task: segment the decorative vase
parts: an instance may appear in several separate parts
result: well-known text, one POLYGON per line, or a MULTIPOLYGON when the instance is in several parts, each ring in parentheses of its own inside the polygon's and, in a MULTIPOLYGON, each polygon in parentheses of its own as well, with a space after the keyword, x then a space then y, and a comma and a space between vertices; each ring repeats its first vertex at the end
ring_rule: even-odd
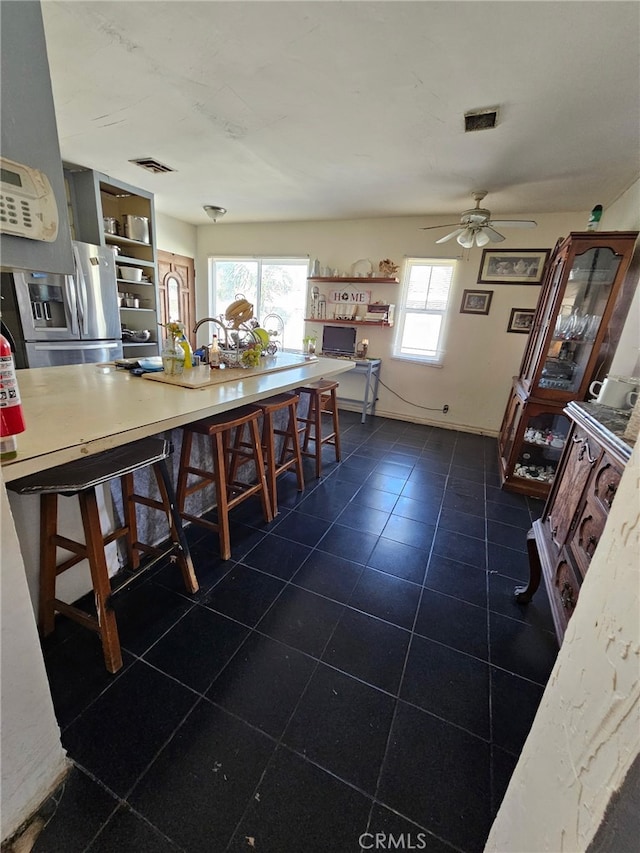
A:
POLYGON ((184 364, 185 354, 183 349, 175 338, 168 338, 164 343, 161 354, 164 372, 168 375, 173 375, 177 376, 182 374, 184 370, 184 364))

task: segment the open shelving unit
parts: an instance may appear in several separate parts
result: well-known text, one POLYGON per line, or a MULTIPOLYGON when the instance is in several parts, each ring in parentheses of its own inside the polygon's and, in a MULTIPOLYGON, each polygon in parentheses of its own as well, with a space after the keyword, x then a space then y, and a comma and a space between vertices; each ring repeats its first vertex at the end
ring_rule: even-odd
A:
MULTIPOLYGON (((333 285, 332 290, 340 289, 335 285, 346 285, 351 286, 355 285, 362 290, 368 290, 374 286, 390 285, 397 286, 398 282, 397 278, 365 276, 356 276, 352 277, 342 276, 310 276, 307 280, 309 285, 318 287, 322 285, 333 285)), ((308 323, 318 323, 336 325, 363 326, 386 328, 392 327, 394 323, 387 320, 366 320, 361 317, 352 319, 346 318, 317 317, 308 316, 303 319, 308 323)))
POLYGON ((120 305, 121 327, 135 331, 148 330, 152 333, 148 342, 123 341, 124 356, 150 356, 159 354, 159 302, 157 280, 157 252, 155 238, 155 218, 153 194, 92 170, 68 167, 64 170, 71 200, 74 237, 79 240, 113 248, 117 275, 118 296, 130 293, 146 304, 136 308, 120 305), (124 217, 128 215, 144 217, 149 221, 149 242, 133 239, 121 233, 115 234, 105 231, 104 218, 115 217, 123 231, 124 217), (136 282, 120 277, 120 267, 134 267, 142 270, 146 281, 136 282))

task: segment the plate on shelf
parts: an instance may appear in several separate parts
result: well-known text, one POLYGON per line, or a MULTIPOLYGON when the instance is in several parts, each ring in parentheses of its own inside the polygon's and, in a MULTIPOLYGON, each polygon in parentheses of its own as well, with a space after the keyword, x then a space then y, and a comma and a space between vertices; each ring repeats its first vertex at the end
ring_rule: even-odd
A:
POLYGON ((373 268, 372 262, 367 259, 360 259, 353 264, 351 272, 353 277, 367 277, 371 276, 373 268))

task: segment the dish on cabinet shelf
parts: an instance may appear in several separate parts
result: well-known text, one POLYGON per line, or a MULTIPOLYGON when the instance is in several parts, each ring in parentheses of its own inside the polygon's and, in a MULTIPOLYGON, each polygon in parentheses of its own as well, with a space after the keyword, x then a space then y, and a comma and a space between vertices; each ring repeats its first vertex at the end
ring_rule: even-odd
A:
POLYGON ((371 261, 367 259, 360 259, 352 265, 351 273, 355 277, 370 277, 373 270, 373 266, 371 261))

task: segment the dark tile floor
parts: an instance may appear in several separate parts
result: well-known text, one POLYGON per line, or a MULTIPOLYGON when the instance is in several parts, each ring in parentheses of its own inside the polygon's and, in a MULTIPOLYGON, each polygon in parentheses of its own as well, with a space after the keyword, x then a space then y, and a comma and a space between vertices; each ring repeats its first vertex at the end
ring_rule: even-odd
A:
POLYGON ((535 713, 558 649, 544 590, 525 609, 513 602, 513 587, 528 576, 524 535, 543 505, 500 490, 494 439, 378 418, 360 424, 358 415, 342 412, 343 462, 337 466, 328 447, 325 476, 298 495, 293 476, 281 478, 281 514, 267 526, 249 501, 234 512, 232 561, 219 560, 216 538, 201 528, 188 530, 202 591, 192 598, 184 593, 175 565, 163 565, 116 601, 125 665, 115 677, 105 673, 97 637, 63 620, 45 646, 45 658, 64 744, 75 766, 36 845, 38 853, 86 851, 315 853, 356 853, 372 844, 370 833, 391 833, 434 853, 481 850, 535 713))

